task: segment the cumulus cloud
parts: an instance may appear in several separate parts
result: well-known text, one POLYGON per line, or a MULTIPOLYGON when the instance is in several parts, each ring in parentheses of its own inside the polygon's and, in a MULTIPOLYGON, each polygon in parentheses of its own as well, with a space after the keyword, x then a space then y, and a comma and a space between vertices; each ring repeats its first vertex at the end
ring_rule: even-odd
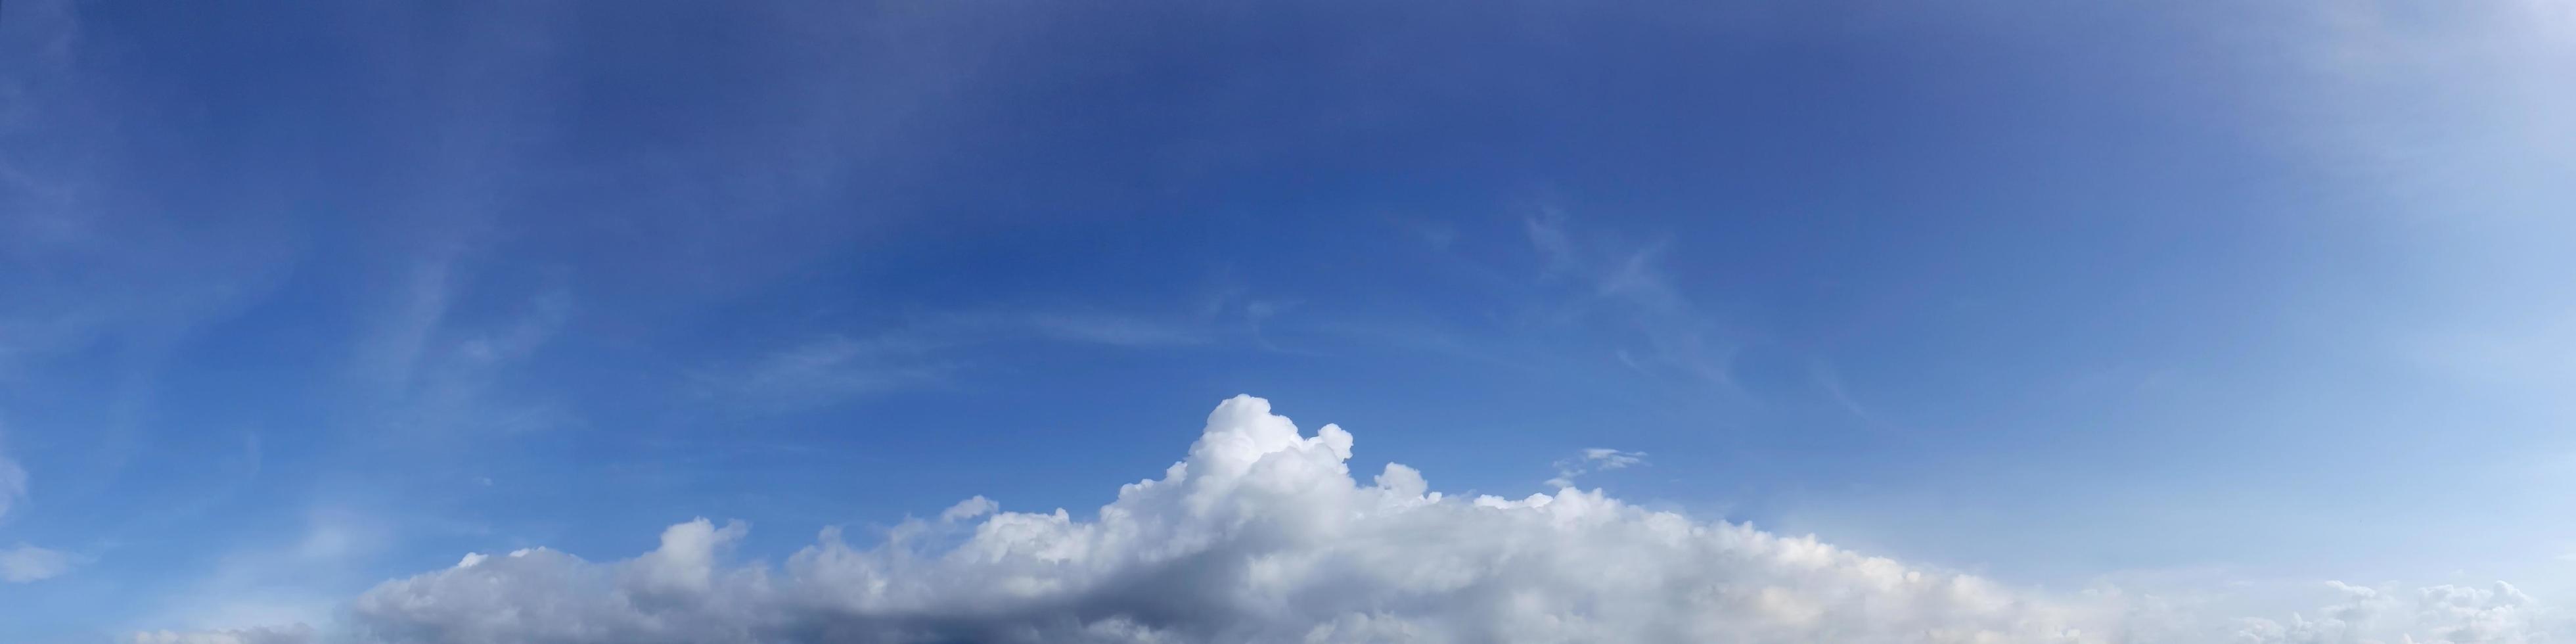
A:
MULTIPOLYGON (((2427 589, 2413 594, 2345 585, 2349 602, 2308 619, 2194 622, 2155 610, 2153 598, 2103 592, 2051 595, 1844 550, 1815 540, 1640 508, 1574 487, 1519 499, 1444 496, 1415 469, 1391 463, 1362 485, 1348 469, 1354 436, 1330 424, 1307 436, 1260 398, 1236 397, 1217 407, 1187 457, 1156 478, 1126 485, 1095 516, 1001 511, 990 499, 970 498, 931 521, 907 521, 872 546, 854 546, 834 528, 778 566, 732 562, 727 551, 749 528, 699 519, 670 527, 655 550, 625 561, 594 562, 548 548, 465 557, 452 568, 383 583, 354 600, 337 639, 384 643, 615 642, 2147 642, 2536 642, 2566 631, 2512 587, 2427 589)), ((1631 453, 1597 449, 1581 456, 1597 468, 1636 463, 1631 453)))

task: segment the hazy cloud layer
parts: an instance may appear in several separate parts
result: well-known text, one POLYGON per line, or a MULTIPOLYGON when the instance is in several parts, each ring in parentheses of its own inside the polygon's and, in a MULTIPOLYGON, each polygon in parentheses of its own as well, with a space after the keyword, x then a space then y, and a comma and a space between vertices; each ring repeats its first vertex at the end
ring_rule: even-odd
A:
MULTIPOLYGON (((1521 499, 1452 497, 1431 491, 1419 471, 1392 463, 1363 485, 1347 470, 1354 437, 1330 424, 1308 437, 1258 398, 1236 397, 1217 407, 1188 456, 1159 478, 1127 485, 1090 521, 1065 513, 1003 512, 982 496, 968 499, 931 520, 906 521, 874 547, 854 547, 834 528, 780 566, 728 563, 728 550, 749 528, 699 519, 667 528, 657 549, 625 562, 592 562, 547 548, 465 556, 452 568, 384 583, 355 599, 343 624, 323 634, 299 628, 252 632, 139 634, 136 642, 724 642, 2246 642, 2542 642, 2569 635, 2562 623, 2510 585, 2406 591, 2336 584, 2347 601, 2280 621, 2188 614, 2157 598, 2103 589, 2054 596, 1844 550, 1815 540, 1643 509, 1571 487, 1521 499)), ((1605 450, 1584 460, 1609 464, 1623 453, 1605 450)))

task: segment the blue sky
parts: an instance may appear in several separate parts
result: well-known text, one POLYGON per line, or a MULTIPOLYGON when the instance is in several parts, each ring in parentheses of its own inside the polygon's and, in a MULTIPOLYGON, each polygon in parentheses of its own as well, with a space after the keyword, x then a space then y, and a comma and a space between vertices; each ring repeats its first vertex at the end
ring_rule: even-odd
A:
POLYGON ((727 563, 781 562, 833 525, 860 540, 979 495, 1011 511, 1084 515, 1174 463, 1218 401, 1252 393, 1310 430, 1329 421, 1352 432, 1355 477, 1401 461, 1453 496, 1553 494, 1561 468, 1640 509, 1757 527, 2043 593, 2115 585, 2287 614, 2329 579, 2367 585, 2511 582, 2545 601, 2576 591, 2576 186, 2576 8, 2550 1, 2418 5, 2342 0, 2288 5, 1923 3, 1149 3, 1077 8, 998 3, 739 6, 696 3, 260 6, 11 2, 0 10, 0 546, 16 557, 0 590, 0 640, 124 641, 130 633, 352 623, 350 597, 481 554, 541 546, 603 562, 655 549, 654 534, 697 517, 748 524, 727 563))

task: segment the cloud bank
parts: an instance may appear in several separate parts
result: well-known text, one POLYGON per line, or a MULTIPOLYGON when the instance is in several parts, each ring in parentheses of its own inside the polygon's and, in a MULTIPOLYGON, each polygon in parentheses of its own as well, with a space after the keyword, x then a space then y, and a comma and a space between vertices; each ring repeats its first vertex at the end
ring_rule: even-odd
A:
POLYGON ((700 519, 668 527, 657 549, 627 561, 593 562, 547 548, 465 556, 452 568, 387 582, 357 597, 334 629, 137 634, 136 642, 636 643, 929 642, 2061 642, 2544 642, 2571 632, 2513 587, 2398 590, 2338 585, 2348 600, 2308 618, 2199 621, 2151 598, 2104 590, 2054 596, 1852 552, 1813 539, 1637 508, 1593 491, 1570 488, 1520 499, 1443 496, 1412 468, 1391 463, 1364 485, 1349 472, 1353 435, 1330 424, 1308 436, 1258 398, 1239 396, 1220 404, 1186 457, 1156 479, 1126 485, 1090 520, 1065 513, 1004 512, 983 496, 967 499, 932 520, 907 521, 874 546, 854 547, 834 528, 778 566, 728 563, 728 550, 749 527, 700 519))

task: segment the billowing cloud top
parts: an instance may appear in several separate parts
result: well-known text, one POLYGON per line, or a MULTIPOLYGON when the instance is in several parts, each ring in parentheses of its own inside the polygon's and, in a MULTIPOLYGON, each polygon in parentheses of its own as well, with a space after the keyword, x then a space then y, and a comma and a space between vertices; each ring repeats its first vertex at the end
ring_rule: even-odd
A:
MULTIPOLYGON (((534 642, 2096 642, 2155 641, 2360 642, 2381 635, 2503 642, 2546 641, 2529 599, 2513 589, 2429 589, 2414 596, 2346 585, 2353 600, 2311 619, 2200 624, 2159 611, 2153 599, 2106 592, 2051 597, 1839 549, 1815 540, 1643 509, 1571 487, 1522 499, 1444 497, 1412 468, 1393 463, 1362 485, 1348 471, 1353 435, 1329 424, 1308 437, 1261 398, 1239 396, 1218 405, 1188 456, 1159 478, 1127 485, 1089 521, 1065 513, 996 512, 994 502, 976 496, 929 521, 905 522, 873 548, 852 547, 833 529, 779 567, 725 564, 727 550, 748 528, 700 519, 667 528, 657 549, 631 560, 599 564, 547 549, 467 555, 453 568, 385 583, 357 598, 337 636, 285 631, 236 634, 238 642, 346 638, 356 641, 467 643, 534 642)), ((136 641, 190 641, 163 632, 136 641)))

